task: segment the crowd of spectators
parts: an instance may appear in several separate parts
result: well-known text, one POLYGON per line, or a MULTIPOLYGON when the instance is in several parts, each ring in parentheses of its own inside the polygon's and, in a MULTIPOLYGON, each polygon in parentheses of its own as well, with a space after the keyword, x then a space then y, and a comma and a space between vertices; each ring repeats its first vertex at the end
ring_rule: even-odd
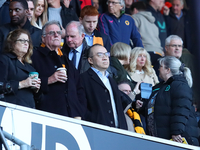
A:
POLYGON ((188 13, 185 8, 186 0, 170 0, 166 5, 164 0, 90 0, 6 0, 0 9, 0 71, 1 69, 0 81, 11 85, 11 90, 4 94, 3 102, 4 101, 65 116, 88 121, 140 133, 172 140, 181 143, 183 137, 191 145, 199 145, 200 135, 197 134, 198 124, 196 119, 194 106, 199 104, 198 99, 198 86, 196 81, 196 72, 194 56, 190 53, 191 47, 188 13), (148 98, 143 99, 141 84, 146 83, 151 91, 148 98), (38 76, 29 74, 37 72, 38 76))

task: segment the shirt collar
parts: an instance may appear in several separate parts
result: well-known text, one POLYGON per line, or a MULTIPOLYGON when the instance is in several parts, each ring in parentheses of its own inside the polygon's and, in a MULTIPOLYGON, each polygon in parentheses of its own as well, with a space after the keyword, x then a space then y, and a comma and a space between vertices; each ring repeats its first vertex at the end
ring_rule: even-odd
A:
MULTIPOLYGON (((98 76, 103 77, 103 74, 97 69, 93 67, 90 68, 98 75, 98 76)), ((107 70, 105 73, 106 78, 107 77, 109 76, 109 72, 107 70)))
MULTIPOLYGON (((77 48, 75 50, 79 53, 81 53, 83 49, 83 44, 82 44, 77 48)), ((73 50, 73 49, 71 49, 71 53, 73 50)))
POLYGON ((176 15, 175 15, 178 20, 183 16, 183 12, 181 10, 181 13, 179 17, 176 15))
POLYGON ((138 70, 134 71, 138 74, 144 74, 144 71, 142 70, 140 71, 138 70))
POLYGON ((94 35, 94 33, 90 34, 92 35, 86 35, 88 34, 84 33, 86 37, 93 37, 94 35))

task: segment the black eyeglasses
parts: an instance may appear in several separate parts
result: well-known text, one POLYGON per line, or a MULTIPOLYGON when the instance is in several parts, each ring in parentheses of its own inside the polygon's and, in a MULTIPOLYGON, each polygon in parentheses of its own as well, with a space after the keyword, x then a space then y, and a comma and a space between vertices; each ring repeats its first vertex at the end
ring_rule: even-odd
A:
POLYGON ((27 42, 29 45, 29 40, 22 39, 18 39, 15 41, 18 41, 23 44, 25 44, 27 42))
MULTIPOLYGON (((110 57, 110 53, 108 52, 105 53, 99 52, 95 55, 101 58, 103 58, 105 56, 106 57, 110 57)), ((95 56, 94 54, 93 56, 89 56, 91 57, 95 56)))
POLYGON ((166 46, 171 46, 173 48, 177 48, 175 47, 182 48, 183 48, 183 45, 179 45, 173 44, 172 45, 168 45, 166 46))
POLYGON ((107 3, 107 5, 112 4, 112 5, 121 4, 120 2, 107 1, 106 5, 107 3))
POLYGON ((49 34, 51 36, 55 36, 57 34, 58 35, 62 35, 62 32, 60 31, 50 31, 47 33, 42 35, 46 35, 49 34))

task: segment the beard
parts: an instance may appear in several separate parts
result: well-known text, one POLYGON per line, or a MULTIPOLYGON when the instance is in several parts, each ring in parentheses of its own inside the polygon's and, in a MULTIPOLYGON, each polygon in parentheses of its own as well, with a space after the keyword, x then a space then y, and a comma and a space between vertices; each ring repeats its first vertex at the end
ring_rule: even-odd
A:
POLYGON ((27 17, 23 16, 25 17, 21 17, 23 18, 16 20, 12 20, 11 18, 11 23, 14 25, 20 25, 27 21, 27 17))

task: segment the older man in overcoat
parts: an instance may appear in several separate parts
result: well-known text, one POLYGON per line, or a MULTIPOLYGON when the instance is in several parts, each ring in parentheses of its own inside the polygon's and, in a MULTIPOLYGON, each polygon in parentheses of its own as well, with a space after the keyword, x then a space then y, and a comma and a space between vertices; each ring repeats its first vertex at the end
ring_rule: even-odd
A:
POLYGON ((39 76, 41 79, 41 87, 40 92, 43 93, 43 98, 37 104, 38 109, 58 114, 71 117, 82 119, 85 113, 86 109, 86 101, 83 89, 80 82, 79 73, 75 68, 71 61, 68 59, 67 55, 64 55, 60 49, 61 37, 61 31, 58 21, 50 21, 43 26, 42 33, 42 44, 38 49, 34 51, 32 58, 33 62, 33 65, 37 72, 39 72, 39 76), (62 70, 57 69, 61 68, 62 70))

